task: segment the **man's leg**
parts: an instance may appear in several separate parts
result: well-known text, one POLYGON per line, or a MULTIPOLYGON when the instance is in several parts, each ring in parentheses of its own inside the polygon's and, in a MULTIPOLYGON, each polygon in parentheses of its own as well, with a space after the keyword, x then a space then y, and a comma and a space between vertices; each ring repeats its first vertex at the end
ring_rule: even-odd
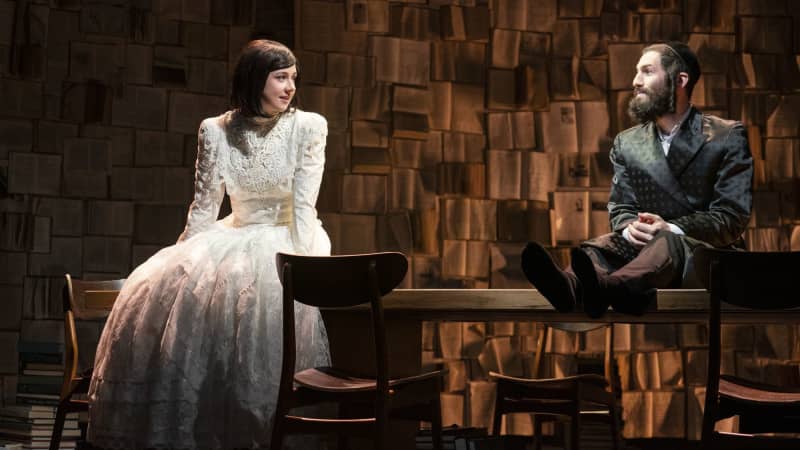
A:
POLYGON ((630 262, 611 274, 609 277, 623 283, 634 292, 641 292, 655 288, 679 287, 687 256, 686 249, 680 236, 668 231, 659 231, 648 244, 643 247, 638 256, 630 262))
POLYGON ((597 274, 602 275, 608 275, 625 265, 630 260, 625 260, 618 256, 612 254, 608 254, 595 247, 589 246, 582 246, 578 248, 587 254, 597 274))
POLYGON ((612 253, 605 253, 594 246, 584 246, 571 249, 571 269, 576 275, 582 287, 583 293, 583 309, 590 318, 598 318, 604 315, 610 305, 609 300, 600 291, 600 279, 610 274, 625 265, 628 261, 619 256, 612 253))
POLYGON ((600 280, 609 273, 602 264, 597 264, 596 259, 599 253, 593 249, 573 248, 571 251, 571 268, 573 272, 577 277, 583 289, 583 309, 590 318, 598 318, 604 315, 610 305, 610 302, 601 290, 601 284, 600 280))
POLYGON ((587 299, 596 298, 599 303, 596 308, 592 307, 586 309, 588 313, 601 309, 604 304, 610 304, 615 310, 638 315, 644 313, 652 300, 655 288, 679 287, 686 259, 686 249, 680 237, 669 231, 663 231, 656 234, 652 240, 645 246, 633 260, 611 273, 598 273, 594 263, 586 253, 573 253, 573 268, 584 289, 584 295, 587 299))
POLYGON ((534 242, 530 242, 522 252, 521 265, 524 273, 527 278, 559 312, 569 312, 574 310, 577 303, 581 301, 581 288, 577 277, 570 271, 560 269, 545 248, 534 242))

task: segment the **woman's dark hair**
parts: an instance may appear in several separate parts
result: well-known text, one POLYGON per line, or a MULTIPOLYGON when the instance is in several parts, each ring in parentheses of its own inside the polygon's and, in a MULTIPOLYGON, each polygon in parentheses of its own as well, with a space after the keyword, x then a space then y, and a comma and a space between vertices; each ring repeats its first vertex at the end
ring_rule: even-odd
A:
MULTIPOLYGON (((238 108, 244 116, 266 116, 261 107, 261 96, 265 83, 270 72, 290 67, 297 64, 294 54, 284 45, 278 42, 264 39, 257 39, 249 42, 243 49, 240 55, 234 71, 231 95, 231 103, 234 108, 238 108)), ((292 99, 292 107, 296 100, 292 99)))

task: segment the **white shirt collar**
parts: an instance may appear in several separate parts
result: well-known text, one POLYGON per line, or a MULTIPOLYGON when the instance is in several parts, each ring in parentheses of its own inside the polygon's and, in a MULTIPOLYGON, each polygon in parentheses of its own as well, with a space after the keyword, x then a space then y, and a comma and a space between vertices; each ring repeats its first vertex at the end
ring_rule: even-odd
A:
POLYGON ((681 127, 683 123, 687 118, 692 108, 691 103, 683 115, 680 120, 673 128, 670 133, 665 135, 657 124, 654 125, 657 131, 657 135, 663 151, 663 152, 666 157, 669 153, 670 146, 673 139, 677 134, 681 127))
POLYGON ((655 123, 658 136, 660 141, 669 143, 676 136, 682 125, 687 118, 693 107, 691 103, 680 119, 668 134, 664 134, 661 130, 659 126, 655 123))

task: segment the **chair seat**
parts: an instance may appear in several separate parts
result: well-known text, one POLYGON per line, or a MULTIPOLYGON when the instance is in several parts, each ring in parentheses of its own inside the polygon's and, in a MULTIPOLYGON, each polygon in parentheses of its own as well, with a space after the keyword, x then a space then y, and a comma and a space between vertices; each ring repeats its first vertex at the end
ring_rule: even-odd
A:
MULTIPOLYGON (((605 377, 594 374, 583 374, 561 378, 537 379, 520 378, 489 372, 490 378, 498 383, 498 396, 502 395, 507 411, 524 412, 530 412, 541 414, 549 412, 556 415, 572 415, 577 401, 581 414, 588 411, 609 412, 616 401, 614 394, 607 389, 609 383, 605 377), (596 406, 603 405, 602 409, 596 406), (506 388, 500 389, 505 384, 506 388)), ((602 413, 594 414, 599 417, 602 413)))
MULTIPOLYGON (((304 370, 296 373, 294 377, 295 382, 301 386, 311 389, 330 392, 349 392, 372 391, 376 389, 376 379, 354 377, 330 367, 319 367, 304 370)), ((413 376, 389 380, 389 387, 397 387, 407 384, 416 383, 425 380, 435 380, 443 375, 444 371, 439 370, 425 373, 413 376)))
POLYGON ((559 378, 536 379, 522 378, 505 375, 490 371, 489 376, 497 381, 504 381, 534 387, 561 388, 566 388, 576 383, 583 383, 602 388, 608 387, 608 382, 606 378, 600 375, 594 374, 583 374, 559 378))
POLYGON ((568 430, 564 437, 565 444, 570 443, 569 448, 579 448, 581 423, 586 420, 602 422, 608 426, 613 450, 619 450, 619 418, 615 393, 607 377, 612 373, 611 364, 613 360, 613 330, 609 325, 583 324, 576 327, 550 324, 541 328, 538 333, 535 356, 531 370, 532 378, 512 376, 490 371, 489 379, 496 382, 495 409, 493 418, 492 435, 501 435, 503 424, 508 424, 504 416, 517 413, 531 414, 536 417, 533 434, 537 449, 542 447, 543 423, 556 422, 564 424, 568 430), (566 331, 584 333, 601 327, 605 329, 605 343, 604 376, 597 374, 581 374, 556 378, 539 378, 542 374, 542 362, 551 332, 560 329, 566 331))
POLYGON ((353 255, 325 256, 308 256, 280 253, 276 254, 276 264, 283 289, 283 360, 276 411, 269 448, 281 450, 285 436, 291 434, 338 434, 338 448, 349 448, 347 438, 359 436, 372 438, 376 449, 390 448, 389 420, 411 420, 418 425, 420 421, 430 421, 433 449, 442 450, 441 390, 443 371, 430 372, 409 377, 391 379, 382 297, 393 290, 407 275, 408 261, 405 255, 395 252, 353 255), (358 330, 367 340, 370 333, 374 351, 372 355, 353 355, 354 366, 363 368, 361 373, 328 367, 317 367, 296 372, 295 301, 317 308, 334 309, 369 303, 371 329, 358 330), (299 406, 328 403, 337 405, 337 415, 331 418, 301 416, 299 406), (293 408, 297 414, 289 414, 293 408))
POLYGON ((795 406, 800 409, 800 392, 787 392, 775 386, 763 385, 757 384, 733 377, 728 376, 724 376, 720 378, 719 387, 719 394, 721 398, 725 398, 741 402, 750 403, 763 407, 772 407, 777 406, 786 407, 795 406))
POLYGON ((754 434, 717 431, 717 435, 723 438, 727 438, 736 439, 744 437, 749 438, 757 438, 769 441, 771 440, 778 441, 790 439, 792 443, 796 444, 799 439, 800 441, 800 433, 758 433, 754 434))
POLYGON ((762 450, 779 450, 796 449, 800 440, 800 434, 792 433, 777 433, 755 434, 724 432, 713 432, 715 440, 713 449, 736 450, 755 449, 762 450))

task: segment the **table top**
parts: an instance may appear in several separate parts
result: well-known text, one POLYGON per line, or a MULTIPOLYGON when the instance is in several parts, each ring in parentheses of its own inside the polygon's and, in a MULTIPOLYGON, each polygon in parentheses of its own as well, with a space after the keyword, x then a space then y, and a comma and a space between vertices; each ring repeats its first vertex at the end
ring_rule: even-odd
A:
MULTIPOLYGON (((384 308, 387 319, 405 318, 423 320, 480 321, 515 320, 527 320, 557 322, 609 322, 632 323, 702 323, 708 320, 709 293, 701 289, 667 289, 658 291, 656 305, 642 316, 631 316, 610 311, 600 319, 591 319, 582 312, 558 313, 536 289, 396 289, 384 297, 384 308)), ((723 321, 729 323, 800 323, 800 310, 762 311, 744 310, 731 305, 723 305, 723 321)), ((349 309, 353 311, 367 310, 366 304, 349 309)))

